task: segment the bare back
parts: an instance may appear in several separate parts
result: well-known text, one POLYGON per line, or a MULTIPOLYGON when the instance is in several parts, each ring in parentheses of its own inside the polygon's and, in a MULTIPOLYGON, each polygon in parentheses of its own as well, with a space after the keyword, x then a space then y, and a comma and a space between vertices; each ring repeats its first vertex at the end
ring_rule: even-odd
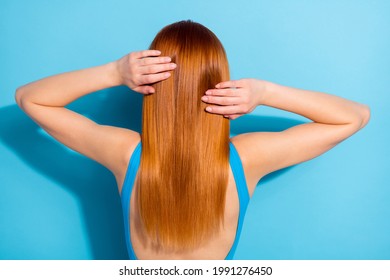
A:
MULTIPOLYGON (((154 246, 144 231, 141 223, 137 205, 137 199, 136 194, 139 187, 138 176, 136 178, 132 191, 130 205, 130 214, 129 218, 131 243, 135 254, 139 259, 225 259, 229 252, 235 240, 238 226, 240 204, 235 180, 231 167, 230 167, 226 193, 226 197, 224 219, 224 226, 219 233, 204 242, 199 249, 189 252, 168 252, 154 246)), ((128 163, 129 162, 135 146, 139 143, 129 143, 128 163)), ((118 178, 118 182, 123 182, 124 178, 118 178)), ((121 191, 123 183, 119 189, 121 191)), ((126 170, 122 173, 126 174, 126 170)))

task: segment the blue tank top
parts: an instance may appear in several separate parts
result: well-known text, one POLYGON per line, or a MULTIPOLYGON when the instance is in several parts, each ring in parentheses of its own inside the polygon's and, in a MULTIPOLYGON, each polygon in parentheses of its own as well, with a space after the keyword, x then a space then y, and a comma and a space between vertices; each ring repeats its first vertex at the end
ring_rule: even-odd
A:
MULTIPOLYGON (((238 194, 239 202, 239 216, 236 234, 234 242, 228 254, 225 259, 228 260, 233 258, 240 236, 247 207, 250 199, 244 173, 243 167, 238 153, 233 144, 230 142, 230 157, 229 161, 231 166, 238 194)), ((129 221, 130 213, 130 199, 136 175, 140 164, 141 152, 141 141, 135 149, 131 157, 121 192, 121 198, 124 222, 126 244, 130 260, 137 260, 136 256, 131 243, 130 232, 130 225, 129 221)))

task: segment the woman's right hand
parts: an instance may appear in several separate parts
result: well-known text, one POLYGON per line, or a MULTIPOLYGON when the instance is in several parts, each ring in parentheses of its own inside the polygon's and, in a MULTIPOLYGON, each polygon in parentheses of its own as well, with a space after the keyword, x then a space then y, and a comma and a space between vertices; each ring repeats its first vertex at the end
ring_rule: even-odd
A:
POLYGON ((223 115, 230 119, 235 119, 245 114, 252 112, 258 105, 262 104, 262 101, 266 93, 266 86, 267 82, 265 81, 253 79, 240 79, 242 80, 231 81, 227 81, 217 84, 215 89, 211 89, 207 90, 205 95, 200 100, 210 105, 206 107, 206 111, 210 113, 223 115))
POLYGON ((157 50, 146 50, 142 51, 129 53, 113 63, 116 63, 116 79, 119 80, 119 84, 127 85, 128 87, 137 92, 144 94, 154 93, 155 91, 151 84, 167 79, 171 76, 170 72, 176 68, 176 64, 171 62, 171 58, 166 56, 160 56, 161 52, 157 50))

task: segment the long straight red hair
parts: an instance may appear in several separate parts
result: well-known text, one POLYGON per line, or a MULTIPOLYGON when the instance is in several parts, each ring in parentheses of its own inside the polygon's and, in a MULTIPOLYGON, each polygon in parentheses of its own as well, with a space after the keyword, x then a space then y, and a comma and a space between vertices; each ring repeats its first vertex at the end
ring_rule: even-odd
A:
POLYGON ((137 199, 142 224, 146 233, 155 245, 168 250, 180 251, 193 249, 202 245, 221 229, 223 223, 229 167, 229 120, 220 115, 210 114, 205 111, 206 106, 201 100, 207 89, 214 88, 216 84, 229 79, 229 69, 225 50, 216 36, 208 29, 202 25, 191 21, 182 21, 167 26, 158 32, 149 49, 161 50, 163 56, 170 56, 177 66, 169 79, 154 84, 155 90, 154 94, 144 96, 142 118, 142 151, 137 199))

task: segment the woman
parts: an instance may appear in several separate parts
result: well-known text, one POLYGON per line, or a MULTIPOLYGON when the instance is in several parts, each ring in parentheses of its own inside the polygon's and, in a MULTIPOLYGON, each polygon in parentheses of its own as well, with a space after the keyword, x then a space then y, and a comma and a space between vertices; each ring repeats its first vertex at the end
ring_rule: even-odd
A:
POLYGON ((213 33, 202 25, 189 21, 183 21, 168 26, 159 32, 152 43, 150 50, 131 53, 114 62, 99 66, 49 77, 17 88, 16 101, 27 114, 58 141, 107 167, 115 176, 122 199, 127 243, 130 259, 232 259, 238 241, 247 204, 259 180, 270 172, 311 159, 327 151, 365 126, 369 120, 370 112, 367 106, 328 94, 291 88, 262 80, 250 79, 230 81, 226 54, 220 42, 213 33), (81 115, 63 107, 88 93, 119 85, 126 85, 135 91, 144 94, 142 128, 142 134, 123 128, 99 125, 81 115), (281 132, 263 132, 242 134, 229 139, 229 121, 250 112, 259 105, 269 106, 302 115, 314 122, 296 126, 281 132))

